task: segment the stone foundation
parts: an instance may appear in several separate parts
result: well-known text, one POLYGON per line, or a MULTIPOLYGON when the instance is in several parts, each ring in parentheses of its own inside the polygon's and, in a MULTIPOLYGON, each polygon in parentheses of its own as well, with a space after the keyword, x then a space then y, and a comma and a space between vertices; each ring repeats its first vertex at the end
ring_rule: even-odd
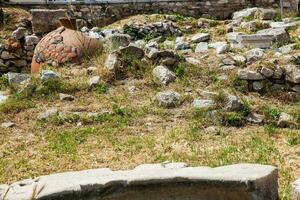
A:
POLYGON ((186 167, 186 163, 170 163, 168 164, 151 164, 141 165, 130 171, 112 171, 109 169, 100 169, 63 173, 44 176, 34 179, 30 179, 14 183, 9 186, 5 185, 0 186, 0 196, 6 200, 28 200, 32 199, 41 200, 52 200, 56 199, 65 200, 75 200, 79 199, 92 200, 159 200, 163 199, 168 200, 202 200, 206 199, 223 200, 278 200, 277 168, 271 166, 254 164, 238 164, 214 168, 206 167, 186 167))

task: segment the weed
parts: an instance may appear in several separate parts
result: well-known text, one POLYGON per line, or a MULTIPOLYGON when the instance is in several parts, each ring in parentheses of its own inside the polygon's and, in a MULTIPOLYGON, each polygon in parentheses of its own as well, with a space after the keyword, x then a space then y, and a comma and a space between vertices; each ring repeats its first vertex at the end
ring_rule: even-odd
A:
POLYGON ((238 91, 243 93, 247 93, 248 91, 248 82, 246 80, 242 80, 238 78, 235 78, 232 83, 232 86, 238 91))
POLYGON ((108 88, 106 84, 102 83, 101 82, 98 86, 97 84, 96 91, 101 94, 102 94, 107 92, 108 90, 108 88))
POLYGON ((175 69, 175 73, 177 77, 182 78, 183 78, 186 72, 186 68, 181 62, 175 69))
POLYGON ((240 127, 244 125, 246 123, 244 117, 240 114, 242 113, 234 112, 227 112, 229 113, 224 113, 223 116, 223 123, 228 126, 233 126, 240 127))
POLYGON ((266 124, 264 127, 265 132, 270 136, 274 135, 277 131, 277 128, 275 124, 271 123, 272 124, 266 124))
POLYGON ((13 96, 15 97, 8 98, 3 104, 0 104, 0 112, 7 113, 18 113, 29 108, 33 108, 34 107, 34 103, 32 101, 21 98, 17 96, 13 96))
POLYGON ((288 144, 292 146, 299 145, 300 145, 300 134, 298 134, 295 132, 291 132, 293 131, 289 132, 287 140, 288 144))
POLYGON ((4 90, 8 88, 9 86, 8 80, 5 76, 1 76, 0 79, 0 90, 4 90))
POLYGON ((281 112, 278 108, 272 107, 268 105, 264 105, 262 109, 266 118, 272 121, 277 120, 278 120, 279 117, 281 112))

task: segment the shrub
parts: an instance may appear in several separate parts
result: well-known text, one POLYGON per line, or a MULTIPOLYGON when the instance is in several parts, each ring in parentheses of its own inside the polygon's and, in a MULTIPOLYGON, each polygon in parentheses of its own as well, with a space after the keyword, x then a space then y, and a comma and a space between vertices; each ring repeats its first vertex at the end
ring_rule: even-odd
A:
POLYGON ((181 78, 184 77, 186 71, 185 67, 181 62, 175 69, 175 73, 177 77, 181 78))

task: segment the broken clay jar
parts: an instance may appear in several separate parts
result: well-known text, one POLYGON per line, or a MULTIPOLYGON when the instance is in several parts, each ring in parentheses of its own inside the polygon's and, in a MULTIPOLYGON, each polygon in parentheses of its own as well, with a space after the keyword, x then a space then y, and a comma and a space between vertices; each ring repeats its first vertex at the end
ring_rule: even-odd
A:
POLYGON ((96 39, 89 37, 78 31, 73 30, 63 27, 59 27, 59 28, 49 33, 44 37, 41 40, 36 46, 32 60, 31 69, 31 74, 38 74, 40 71, 43 64, 50 64, 54 66, 57 66, 67 62, 79 63, 83 57, 87 55, 91 55, 102 50, 102 42, 96 39))

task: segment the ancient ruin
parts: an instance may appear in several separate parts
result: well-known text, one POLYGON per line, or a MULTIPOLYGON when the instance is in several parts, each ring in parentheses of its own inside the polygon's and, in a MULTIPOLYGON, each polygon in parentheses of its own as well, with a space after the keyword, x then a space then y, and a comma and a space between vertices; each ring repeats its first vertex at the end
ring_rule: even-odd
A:
POLYGON ((300 200, 300 31, 299 2, 295 0, 244 0, 144 0, 76 1, 0 0, 0 200, 75 200, 79 199, 96 200, 208 200, 300 200))

